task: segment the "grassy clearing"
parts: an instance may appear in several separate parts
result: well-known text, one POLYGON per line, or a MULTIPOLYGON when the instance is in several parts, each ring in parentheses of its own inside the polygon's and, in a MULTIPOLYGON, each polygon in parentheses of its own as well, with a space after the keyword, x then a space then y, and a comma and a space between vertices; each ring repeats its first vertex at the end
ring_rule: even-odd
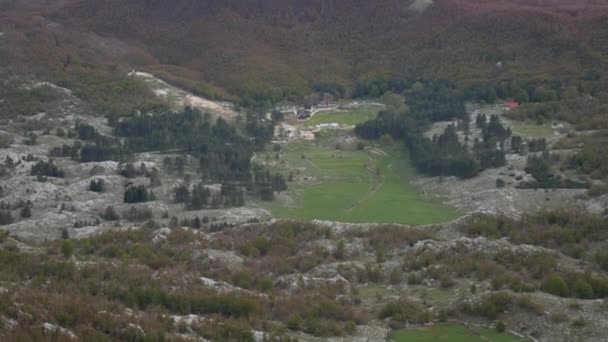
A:
POLYGON ((521 135, 529 137, 542 138, 547 138, 553 136, 553 129, 550 124, 542 124, 540 125, 532 123, 520 122, 514 122, 512 126, 513 131, 521 135))
POLYGON ((395 295, 395 292, 386 288, 381 286, 370 285, 368 286, 363 286, 358 288, 359 297, 362 299, 367 299, 374 298, 378 296, 382 297, 395 295))
POLYGON ((277 217, 301 219, 305 220, 318 219, 348 222, 364 222, 418 224, 427 224, 444 222, 457 218, 460 214, 455 210, 445 206, 438 202, 423 198, 413 186, 407 181, 413 172, 402 151, 395 147, 386 146, 359 151, 355 150, 335 150, 335 142, 327 139, 322 142, 296 142, 283 147, 283 162, 277 163, 285 165, 287 169, 296 170, 296 182, 290 185, 289 196, 296 200, 289 205, 276 201, 266 206, 277 217))
POLYGON ((342 125, 351 126, 364 122, 375 117, 382 107, 375 105, 362 105, 346 110, 330 111, 318 113, 312 118, 303 124, 308 127, 326 123, 337 123, 342 125))
POLYGON ((394 342, 484 342, 513 342, 526 341, 528 340, 506 333, 499 333, 494 330, 485 328, 468 328, 464 326, 452 324, 440 324, 429 327, 424 327, 412 329, 405 329, 394 332, 390 340, 394 342))

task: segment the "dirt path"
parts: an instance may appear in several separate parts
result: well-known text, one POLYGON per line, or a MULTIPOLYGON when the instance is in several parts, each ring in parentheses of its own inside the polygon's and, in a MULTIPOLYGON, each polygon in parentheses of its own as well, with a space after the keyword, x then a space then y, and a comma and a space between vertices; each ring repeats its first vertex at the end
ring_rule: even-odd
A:
MULTIPOLYGON (((385 183, 385 179, 384 175, 380 175, 379 180, 380 180, 377 186, 369 192, 364 196, 351 205, 351 207, 347 210, 350 212, 354 210, 356 208, 361 205, 361 203, 373 196, 383 187, 385 183)), ((392 169, 392 163, 388 165, 388 169, 392 169)), ((375 173, 370 171, 372 175, 375 173)))
POLYGON ((221 117, 226 120, 233 121, 239 114, 234 110, 234 106, 231 103, 214 101, 197 96, 177 87, 173 86, 149 73, 144 72, 132 71, 128 76, 142 78, 157 96, 163 98, 177 107, 176 109, 182 109, 189 106, 214 115, 221 117))

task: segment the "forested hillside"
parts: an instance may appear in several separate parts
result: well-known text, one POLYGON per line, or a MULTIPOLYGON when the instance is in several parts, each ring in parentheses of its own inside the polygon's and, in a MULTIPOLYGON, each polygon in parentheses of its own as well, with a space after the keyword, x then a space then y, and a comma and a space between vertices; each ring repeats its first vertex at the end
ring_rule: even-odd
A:
POLYGON ((374 2, 355 0, 329 1, 236 1, 193 0, 159 1, 135 0, 126 2, 113 0, 55 1, 41 9, 36 8, 36 2, 16 0, 3 11, 4 38, 1 57, 11 59, 15 62, 52 65, 56 76, 66 72, 117 65, 150 70, 178 84, 209 96, 227 96, 223 89, 235 95, 247 94, 275 98, 307 92, 316 82, 334 82, 349 87, 362 80, 390 75, 419 76, 467 82, 483 79, 536 78, 551 79, 583 74, 593 69, 605 70, 608 32, 608 3, 594 0, 576 1, 530 1, 438 0, 426 8, 415 5, 421 1, 393 0, 374 2))

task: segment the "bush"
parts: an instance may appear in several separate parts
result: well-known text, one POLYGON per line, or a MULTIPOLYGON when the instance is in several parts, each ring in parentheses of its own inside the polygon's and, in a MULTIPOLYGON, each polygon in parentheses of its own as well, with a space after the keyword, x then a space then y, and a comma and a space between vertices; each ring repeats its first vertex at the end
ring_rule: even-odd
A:
POLYGON ((125 192, 123 198, 125 203, 141 203, 149 201, 151 196, 143 185, 138 186, 130 186, 125 192))
POLYGON ((8 210, 0 210, 0 225, 8 225, 13 223, 13 218, 11 212, 8 210))
POLYGON ((149 220, 153 218, 153 214, 151 210, 147 208, 138 209, 134 207, 130 207, 130 209, 124 212, 122 216, 124 217, 122 218, 131 222, 138 222, 145 221, 149 220))
POLYGON ((505 332, 506 328, 506 324, 502 321, 498 321, 495 328, 498 333, 502 333, 505 332))
POLYGON ((101 216, 101 218, 107 221, 114 221, 119 220, 119 216, 117 212, 115 210, 113 206, 108 206, 104 211, 101 216))
POLYGON ((589 299, 594 298, 594 292, 592 287, 588 282, 583 279, 578 278, 574 283, 572 289, 573 295, 577 297, 578 298, 585 299, 589 299))
POLYGON ((511 295, 505 292, 498 292, 484 296, 481 302, 476 310, 477 313, 489 319, 496 319, 499 315, 505 311, 511 306, 513 299, 511 295))
POLYGON ((48 177, 63 178, 65 175, 64 171, 60 169, 51 161, 45 162, 40 160, 38 163, 31 167, 30 175, 34 176, 43 177, 48 177))
POLYGON ((587 194, 591 197, 599 197, 604 195, 608 193, 608 184, 594 184, 588 189, 587 194))
POLYGON ((521 308, 527 311, 532 312, 540 316, 544 314, 544 309, 542 305, 538 303, 533 301, 530 297, 526 296, 520 296, 517 301, 517 305, 521 308))
POLYGON ((101 193, 103 192, 105 188, 105 184, 103 179, 95 179, 90 181, 89 189, 94 192, 101 193))
POLYGON ((551 294, 562 297, 569 297, 570 291, 567 284, 561 276, 557 275, 551 275, 545 279, 545 280, 541 285, 541 291, 551 294))
POLYGON ((585 321, 584 317, 578 317, 572 322, 572 326, 575 327, 580 328, 585 326, 586 325, 586 321, 585 321))
POLYGON ((10 233, 8 231, 0 230, 0 243, 1 243, 5 242, 7 238, 8 238, 10 233))
POLYGON ((420 307, 420 305, 414 301, 406 297, 404 297, 396 301, 390 302, 384 306, 380 313, 380 319, 390 318, 397 321, 410 322, 418 324, 425 323, 430 321, 430 315, 427 311, 420 307))
POLYGON ((63 240, 61 244, 61 251, 65 258, 69 257, 73 254, 74 248, 73 242, 70 240, 63 240))

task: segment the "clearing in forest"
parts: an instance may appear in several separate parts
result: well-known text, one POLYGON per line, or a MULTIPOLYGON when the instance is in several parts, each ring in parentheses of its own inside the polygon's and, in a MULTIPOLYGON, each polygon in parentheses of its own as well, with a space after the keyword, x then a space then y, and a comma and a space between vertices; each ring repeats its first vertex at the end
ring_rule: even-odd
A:
POLYGON ((348 108, 330 111, 322 111, 317 113, 309 120, 305 121, 304 126, 309 127, 316 126, 320 124, 326 124, 335 123, 346 126, 353 126, 374 118, 382 107, 381 105, 367 104, 362 104, 364 105, 352 106, 348 108))
POLYGON ((268 154, 264 157, 268 163, 287 175, 292 173, 293 180, 287 193, 278 196, 274 202, 264 205, 277 217, 309 220, 316 219, 346 222, 362 222, 416 224, 429 224, 445 222, 457 218, 461 213, 442 204, 438 201, 425 198, 407 181, 413 172, 402 150, 393 146, 379 146, 362 149, 341 147, 338 142, 327 137, 313 142, 297 141, 284 146, 277 161, 277 154, 268 154))

